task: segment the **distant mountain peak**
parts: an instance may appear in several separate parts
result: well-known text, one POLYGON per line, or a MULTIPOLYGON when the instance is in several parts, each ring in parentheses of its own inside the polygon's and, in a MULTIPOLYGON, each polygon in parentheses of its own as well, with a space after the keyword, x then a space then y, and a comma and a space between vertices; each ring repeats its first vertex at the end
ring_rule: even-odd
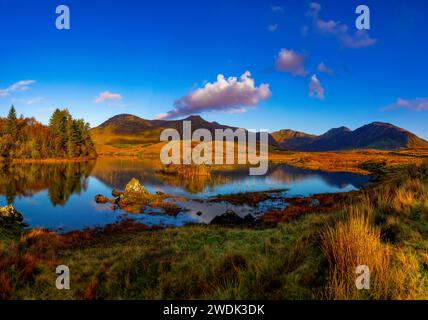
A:
POLYGON ((381 122, 377 121, 363 126, 353 131, 346 127, 334 128, 319 136, 312 136, 305 134, 305 136, 298 136, 291 134, 289 130, 281 130, 272 134, 279 144, 284 148, 292 150, 309 151, 328 151, 354 149, 370 149, 393 150, 404 148, 428 148, 428 142, 418 137, 412 133, 406 130, 389 123, 381 122))
POLYGON ((208 122, 199 115, 191 115, 186 118, 182 120, 197 121, 204 121, 208 122))
POLYGON ((373 122, 369 124, 366 125, 381 126, 388 126, 395 127, 399 128, 398 127, 390 123, 382 122, 378 121, 374 121, 376 122, 373 122))
POLYGON ((341 134, 350 132, 352 131, 348 128, 344 126, 336 128, 333 128, 329 130, 325 133, 324 132, 323 136, 329 136, 341 134))

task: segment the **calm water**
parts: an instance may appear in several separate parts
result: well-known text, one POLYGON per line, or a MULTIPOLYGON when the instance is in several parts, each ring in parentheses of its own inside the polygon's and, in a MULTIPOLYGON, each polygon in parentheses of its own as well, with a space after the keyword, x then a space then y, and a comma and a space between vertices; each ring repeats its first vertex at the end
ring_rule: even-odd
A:
POLYGON ((281 189, 288 189, 280 195, 291 196, 306 196, 317 193, 344 192, 360 188, 368 182, 369 177, 350 173, 329 173, 318 171, 300 169, 285 165, 277 166, 270 165, 268 174, 264 176, 248 176, 248 169, 239 169, 232 171, 216 172, 210 177, 199 177, 195 179, 186 179, 158 174, 159 165, 151 161, 137 160, 100 159, 94 162, 82 163, 52 164, 18 164, 1 168, 0 175, 0 205, 11 203, 24 215, 25 221, 32 227, 44 227, 52 229, 72 230, 104 225, 130 216, 147 224, 173 225, 178 226, 191 222, 209 223, 214 216, 222 213, 227 209, 232 209, 242 216, 250 213, 254 215, 262 214, 269 207, 282 207, 286 204, 280 199, 262 203, 257 207, 241 206, 237 207, 226 203, 209 203, 203 200, 215 195, 281 189), (148 208, 144 214, 127 215, 119 210, 112 210, 110 205, 96 204, 94 198, 97 193, 110 196, 112 189, 123 189, 132 176, 138 178, 150 192, 161 191, 172 195, 183 196, 191 200, 178 203, 187 210, 175 217, 163 215, 159 210, 148 208), (203 215, 197 215, 200 210, 203 215))

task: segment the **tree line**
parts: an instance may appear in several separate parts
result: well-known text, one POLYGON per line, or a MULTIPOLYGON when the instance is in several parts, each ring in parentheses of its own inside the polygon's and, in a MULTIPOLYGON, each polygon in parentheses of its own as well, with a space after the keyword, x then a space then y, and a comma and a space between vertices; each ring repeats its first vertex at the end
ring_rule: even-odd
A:
POLYGON ((13 105, 12 105, 6 118, 0 118, 0 160, 6 161, 14 159, 43 159, 92 158, 96 157, 95 147, 90 135, 90 129, 89 124, 82 119, 74 119, 67 109, 62 110, 56 109, 51 116, 48 126, 42 124, 32 117, 27 119, 23 116, 17 117, 16 111, 13 105))

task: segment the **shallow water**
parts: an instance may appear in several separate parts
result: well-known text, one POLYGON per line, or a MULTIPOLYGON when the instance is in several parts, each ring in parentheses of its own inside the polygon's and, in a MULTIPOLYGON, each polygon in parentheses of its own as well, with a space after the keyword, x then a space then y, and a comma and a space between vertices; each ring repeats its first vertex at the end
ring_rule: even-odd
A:
POLYGON ((142 160, 98 159, 97 161, 82 163, 32 164, 16 164, 0 169, 0 205, 11 203, 24 215, 25 221, 32 227, 42 227, 66 231, 104 225, 118 221, 126 217, 132 217, 149 225, 167 225, 180 226, 190 222, 208 223, 217 215, 230 208, 242 216, 248 214, 259 215, 271 207, 281 208, 287 204, 281 199, 260 203, 257 207, 243 206, 236 206, 226 203, 208 203, 205 199, 220 194, 227 194, 284 189, 283 196, 306 196, 319 193, 346 192, 363 187, 368 182, 369 177, 352 173, 331 173, 301 169, 285 165, 271 165, 266 176, 249 176, 247 167, 230 171, 216 171, 209 177, 202 176, 190 179, 186 179, 175 176, 158 174, 159 165, 152 161, 142 160), (138 178, 150 192, 160 191, 177 196, 183 196, 190 199, 179 203, 186 210, 175 217, 164 215, 159 209, 147 208, 144 214, 126 215, 120 210, 112 210, 111 205, 96 204, 94 198, 97 193, 110 196, 112 189, 123 189, 132 176, 138 178))

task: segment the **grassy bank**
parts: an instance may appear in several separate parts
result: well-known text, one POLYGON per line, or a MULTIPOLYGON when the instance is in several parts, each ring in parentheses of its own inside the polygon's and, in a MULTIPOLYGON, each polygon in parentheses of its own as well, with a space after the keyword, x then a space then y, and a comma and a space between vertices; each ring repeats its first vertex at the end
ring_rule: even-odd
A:
POLYGON ((325 210, 314 208, 313 212, 298 216, 272 227, 261 229, 229 228, 214 226, 190 226, 172 229, 152 229, 130 222, 103 229, 72 233, 62 236, 44 230, 31 230, 24 233, 0 230, 0 297, 12 299, 42 298, 47 299, 191 299, 255 299, 259 298, 278 299, 427 299, 428 293, 428 161, 418 165, 405 165, 392 168, 377 167, 378 171, 383 173, 379 182, 366 191, 354 192, 352 197, 345 197, 335 210, 325 210), (71 291, 55 289, 55 267, 60 264, 68 265, 71 273, 71 291), (371 271, 371 290, 357 290, 355 286, 355 267, 361 264, 367 265, 371 271))

